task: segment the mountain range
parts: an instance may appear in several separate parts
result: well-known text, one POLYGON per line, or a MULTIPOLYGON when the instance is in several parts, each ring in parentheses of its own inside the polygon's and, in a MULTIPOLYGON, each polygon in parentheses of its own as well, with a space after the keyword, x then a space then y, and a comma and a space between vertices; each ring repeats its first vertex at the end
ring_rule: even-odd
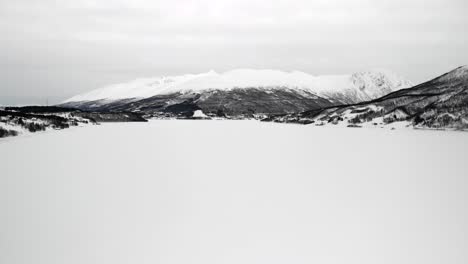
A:
POLYGON ((374 100, 353 104, 317 109, 313 109, 299 113, 271 116, 264 120, 269 121, 322 125, 329 124, 337 125, 341 124, 352 127, 369 126, 380 126, 400 124, 410 127, 421 128, 444 129, 448 128, 455 129, 468 129, 468 66, 462 66, 427 82, 409 88, 396 91, 374 100))
POLYGON ((125 83, 111 85, 83 94, 75 96, 65 101, 61 106, 76 108, 88 111, 126 111, 139 112, 152 116, 166 116, 170 117, 191 116, 196 110, 201 110, 209 116, 230 117, 238 118, 293 113, 339 105, 356 103, 378 98, 391 92, 410 87, 413 83, 385 70, 374 70, 345 75, 337 75, 315 76, 299 71, 287 72, 276 70, 263 70, 239 69, 222 73, 210 72, 198 74, 140 79, 125 83))
POLYGON ((213 71, 201 74, 141 79, 127 83, 112 85, 70 98, 60 106, 76 108, 86 111, 118 112, 125 111, 143 114, 146 117, 193 118, 204 118, 216 117, 240 119, 245 118, 256 118, 265 121, 322 125, 342 125, 351 127, 396 125, 420 128, 446 129, 468 129, 468 66, 462 66, 429 81, 414 86, 411 82, 385 70, 374 70, 345 75, 313 76, 299 71, 287 72, 272 70, 235 70, 219 74, 213 71))

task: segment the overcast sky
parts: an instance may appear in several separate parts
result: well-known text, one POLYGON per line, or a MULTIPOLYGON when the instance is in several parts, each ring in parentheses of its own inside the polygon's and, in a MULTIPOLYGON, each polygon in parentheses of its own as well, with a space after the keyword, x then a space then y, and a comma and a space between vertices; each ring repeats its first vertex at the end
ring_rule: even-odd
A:
POLYGON ((126 81, 140 77, 203 72, 213 69, 220 72, 236 68, 272 68, 284 70, 299 70, 316 75, 350 73, 371 68, 386 68, 406 77, 414 82, 421 82, 458 66, 468 64, 468 0, 216 0, 115 0, 111 1, 99 0, 0 0, 0 97, 17 96, 66 97, 112 83, 126 81))

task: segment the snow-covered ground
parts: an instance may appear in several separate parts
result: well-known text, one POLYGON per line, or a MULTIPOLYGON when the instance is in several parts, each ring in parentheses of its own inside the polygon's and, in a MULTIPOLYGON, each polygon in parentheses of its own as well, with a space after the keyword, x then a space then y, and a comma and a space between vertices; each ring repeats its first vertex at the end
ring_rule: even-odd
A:
POLYGON ((290 125, 249 121, 218 121, 160 120, 147 123, 115 123, 47 132, 35 135, 0 140, 0 263, 59 264, 180 263, 347 263, 425 263, 468 263, 468 135, 463 132, 414 130, 362 129, 290 125))

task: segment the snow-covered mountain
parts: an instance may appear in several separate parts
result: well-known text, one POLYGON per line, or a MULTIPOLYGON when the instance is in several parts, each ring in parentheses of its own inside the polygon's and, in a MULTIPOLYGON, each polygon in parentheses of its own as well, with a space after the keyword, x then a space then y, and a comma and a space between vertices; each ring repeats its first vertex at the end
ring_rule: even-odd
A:
POLYGON ((63 106, 74 107, 88 110, 95 108, 102 110, 158 111, 171 105, 187 102, 195 104, 194 109, 200 108, 209 112, 226 111, 235 114, 246 111, 252 113, 273 113, 294 112, 307 109, 334 105, 355 103, 378 98, 391 92, 412 86, 412 83, 390 72, 382 70, 375 70, 345 75, 335 75, 315 76, 299 71, 287 72, 276 70, 237 69, 223 73, 212 71, 206 73, 175 76, 139 79, 126 83, 110 85, 90 92, 72 97, 64 102, 63 106), (234 110, 228 107, 239 108, 239 104, 248 104, 243 108, 234 110), (206 110, 203 104, 211 106, 206 110))
POLYGON ((272 89, 294 89, 307 91, 328 99, 333 99, 337 94, 355 102, 376 98, 393 91, 412 86, 412 83, 388 71, 378 70, 357 73, 349 75, 337 75, 315 76, 300 71, 287 72, 275 70, 238 69, 219 74, 214 71, 210 71, 206 73, 164 77, 149 78, 139 79, 129 82, 107 86, 84 94, 75 96, 64 102, 71 102, 104 100, 115 100, 133 98, 148 98, 154 96, 179 92, 184 93, 199 93, 216 90, 227 90, 253 88, 272 89))
POLYGON ((268 117, 265 121, 285 122, 322 125, 330 124, 356 127, 365 126, 403 126, 441 129, 445 128, 467 130, 468 126, 468 66, 462 66, 434 79, 411 88, 399 90, 377 99, 352 105, 339 106, 313 110, 292 114, 274 116, 268 117))

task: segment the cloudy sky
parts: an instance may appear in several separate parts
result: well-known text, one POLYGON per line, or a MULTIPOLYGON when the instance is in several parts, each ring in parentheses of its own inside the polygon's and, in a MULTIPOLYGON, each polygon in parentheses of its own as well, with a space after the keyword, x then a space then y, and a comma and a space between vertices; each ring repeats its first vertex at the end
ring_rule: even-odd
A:
POLYGON ((0 99, 22 96, 60 98, 91 90, 110 83, 125 81, 140 77, 204 72, 213 69, 220 72, 236 68, 272 68, 284 70, 299 70, 317 75, 350 73, 371 68, 386 68, 417 82, 421 82, 458 66, 468 64, 468 1, 464 0, 216 0, 111 0, 0 0, 0 99))

